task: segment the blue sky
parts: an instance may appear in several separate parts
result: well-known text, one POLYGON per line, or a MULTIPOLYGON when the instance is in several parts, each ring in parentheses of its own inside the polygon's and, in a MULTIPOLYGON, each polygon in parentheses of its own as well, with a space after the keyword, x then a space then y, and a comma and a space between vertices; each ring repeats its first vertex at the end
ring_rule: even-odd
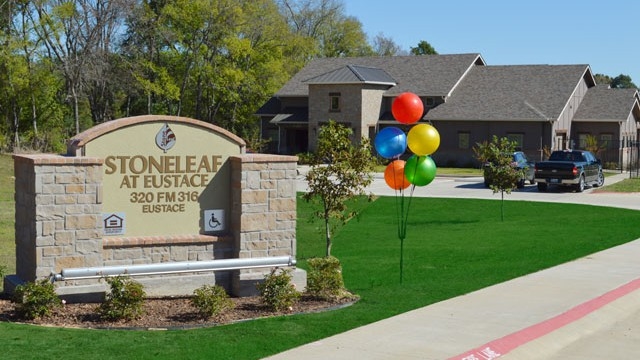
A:
POLYGON ((560 64, 589 64, 594 74, 603 74, 615 77, 621 74, 629 75, 636 85, 640 87, 640 1, 636 0, 485 0, 344 0, 346 13, 359 19, 370 38, 379 33, 391 38, 405 50, 423 40, 429 42, 439 54, 480 53, 488 65, 560 64))

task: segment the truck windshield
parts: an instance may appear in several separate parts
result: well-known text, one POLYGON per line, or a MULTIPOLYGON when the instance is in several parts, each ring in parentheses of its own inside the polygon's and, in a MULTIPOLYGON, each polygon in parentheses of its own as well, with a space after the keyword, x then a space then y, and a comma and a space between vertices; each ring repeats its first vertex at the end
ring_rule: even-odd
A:
POLYGON ((584 161, 582 154, 578 153, 568 152, 554 152, 550 155, 549 160, 552 161, 565 161, 580 162, 584 161))

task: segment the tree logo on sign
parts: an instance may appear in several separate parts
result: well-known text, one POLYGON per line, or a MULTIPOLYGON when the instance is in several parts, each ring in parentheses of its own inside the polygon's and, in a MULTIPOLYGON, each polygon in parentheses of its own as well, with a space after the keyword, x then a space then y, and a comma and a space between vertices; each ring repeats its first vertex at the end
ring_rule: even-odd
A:
POLYGON ((170 149, 174 146, 176 141, 176 137, 174 133, 170 127, 165 123, 161 129, 156 135, 155 142, 156 140, 156 145, 166 153, 170 149))

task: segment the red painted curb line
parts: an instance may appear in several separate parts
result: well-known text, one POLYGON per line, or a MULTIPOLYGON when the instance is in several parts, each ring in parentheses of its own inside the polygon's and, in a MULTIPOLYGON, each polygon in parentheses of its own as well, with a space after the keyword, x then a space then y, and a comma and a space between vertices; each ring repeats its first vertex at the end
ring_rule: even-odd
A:
POLYGON ((544 321, 485 344, 479 347, 456 356, 449 358, 449 360, 487 360, 496 359, 503 355, 505 355, 516 348, 573 322, 630 293, 640 288, 640 277, 630 282, 593 299, 579 305, 559 315, 544 321))

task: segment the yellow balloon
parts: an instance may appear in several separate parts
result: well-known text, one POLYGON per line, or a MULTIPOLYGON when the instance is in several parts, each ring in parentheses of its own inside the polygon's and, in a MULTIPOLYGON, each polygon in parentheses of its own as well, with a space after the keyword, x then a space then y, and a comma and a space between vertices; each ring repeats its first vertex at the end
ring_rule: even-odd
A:
POLYGON ((438 148, 440 144, 440 137, 438 131, 432 126, 428 124, 419 124, 412 127, 407 136, 407 143, 410 150, 416 155, 421 156, 429 155, 435 152, 438 148))

